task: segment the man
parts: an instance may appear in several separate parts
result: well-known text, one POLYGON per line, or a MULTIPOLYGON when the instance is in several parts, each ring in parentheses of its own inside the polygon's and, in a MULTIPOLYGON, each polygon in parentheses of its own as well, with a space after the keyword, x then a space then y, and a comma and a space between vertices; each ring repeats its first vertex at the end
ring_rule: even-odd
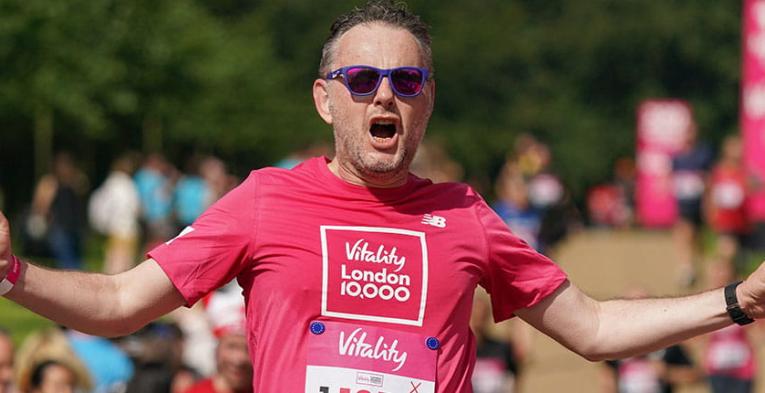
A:
MULTIPOLYGON (((374 2, 337 19, 323 50, 319 77, 312 86, 317 112, 334 129, 336 157, 312 159, 292 170, 266 169, 253 172, 238 188, 225 196, 176 238, 150 252, 150 259, 130 271, 113 276, 47 270, 18 260, 11 254, 8 222, 0 221, 0 278, 11 269, 11 280, 16 282, 6 297, 58 322, 86 332, 110 335, 126 334, 180 305, 189 305, 235 277, 244 289, 249 347, 254 369, 253 390, 259 392, 299 392, 327 393, 368 391, 469 392, 475 345, 468 325, 474 287, 481 285, 491 293, 495 320, 517 316, 589 360, 623 357, 662 348, 680 340, 732 324, 722 289, 684 298, 596 302, 577 289, 557 266, 508 232, 507 227, 467 185, 433 184, 409 174, 408 167, 426 129, 436 94, 427 28, 417 17, 387 2, 374 2)), ((732 307, 743 320, 765 316, 765 269, 760 269, 734 290, 741 308, 732 307)))
POLYGON ((221 290, 216 291, 205 299, 207 316, 213 328, 213 332, 218 340, 218 344, 215 352, 216 372, 209 378, 203 379, 184 392, 187 393, 252 393, 252 365, 248 353, 244 307, 241 296, 241 288, 234 283, 221 290))
POLYGON ((6 330, 0 328, 0 393, 13 393, 14 391, 13 385, 14 369, 14 346, 10 336, 6 330))

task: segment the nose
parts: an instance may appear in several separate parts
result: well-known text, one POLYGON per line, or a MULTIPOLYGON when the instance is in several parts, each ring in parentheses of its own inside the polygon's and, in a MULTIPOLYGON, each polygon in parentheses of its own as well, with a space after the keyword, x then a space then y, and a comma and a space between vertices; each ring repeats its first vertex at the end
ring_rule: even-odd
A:
POLYGON ((381 82, 375 94, 374 99, 374 104, 387 108, 391 107, 394 103, 395 94, 391 87, 390 82, 389 76, 385 76, 381 82))

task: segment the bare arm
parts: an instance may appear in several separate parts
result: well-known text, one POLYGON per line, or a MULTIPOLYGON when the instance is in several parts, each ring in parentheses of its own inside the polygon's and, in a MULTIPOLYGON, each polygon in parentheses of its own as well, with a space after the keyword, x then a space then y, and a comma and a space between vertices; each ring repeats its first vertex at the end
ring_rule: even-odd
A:
POLYGON ((150 259, 128 271, 114 276, 92 273, 51 270, 28 264, 18 283, 6 296, 21 305, 37 313, 58 323, 86 333, 107 336, 117 336, 129 334, 155 319, 184 304, 184 300, 157 263, 150 259))
MULTIPOLYGON (((614 300, 599 302, 587 296, 572 284, 567 283, 534 307, 517 311, 517 315, 536 328, 575 352, 592 361, 621 358, 661 349, 694 336, 713 331, 732 324, 725 310, 726 305, 722 288, 686 297, 625 300, 614 300)), ((753 317, 761 316, 747 306, 751 302, 742 296, 749 281, 738 287, 739 300, 747 314, 753 317)))
MULTIPOLYGON (((108 336, 115 336, 129 334, 162 315, 184 304, 183 298, 157 263, 150 259, 129 271, 115 275, 52 270, 39 267, 26 263, 20 279, 6 297, 35 312, 58 323, 86 333, 108 336)), ((11 253, 8 221, 0 212, 0 278, 4 277, 9 267, 9 261, 11 253)))

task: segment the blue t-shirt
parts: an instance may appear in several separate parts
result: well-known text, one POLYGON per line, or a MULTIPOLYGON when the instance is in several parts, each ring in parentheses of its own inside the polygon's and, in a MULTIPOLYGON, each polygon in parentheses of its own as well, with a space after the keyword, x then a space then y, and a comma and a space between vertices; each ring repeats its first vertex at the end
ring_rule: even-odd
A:
POLYGON ((542 223, 542 217, 538 210, 531 207, 521 209, 508 202, 500 200, 495 202, 491 207, 497 214, 508 226, 513 233, 525 241, 532 247, 539 251, 539 235, 542 223))
POLYGON ((200 176, 185 176, 177 182, 173 199, 174 205, 174 209, 178 222, 182 225, 191 225, 197 217, 203 213, 207 206, 208 202, 208 194, 209 190, 205 181, 200 176))
POLYGON ((91 336, 73 332, 69 332, 67 336, 72 347, 76 354, 85 364, 94 380, 94 393, 104 393, 118 391, 119 386, 125 386, 132 376, 134 371, 133 365, 128 356, 109 340, 101 337, 91 336))
POLYGON ((160 173, 149 169, 141 169, 134 174, 134 179, 139 195, 143 209, 143 215, 146 220, 150 222, 160 221, 169 217, 172 207, 172 199, 168 185, 168 179, 160 173))

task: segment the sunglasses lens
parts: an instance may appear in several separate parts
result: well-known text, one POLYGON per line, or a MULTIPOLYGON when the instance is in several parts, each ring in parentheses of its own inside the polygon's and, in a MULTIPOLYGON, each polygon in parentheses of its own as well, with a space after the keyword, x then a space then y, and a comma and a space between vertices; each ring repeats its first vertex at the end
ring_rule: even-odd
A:
POLYGON ((411 96, 419 94, 423 88, 424 80, 423 73, 419 70, 415 68, 401 68, 393 71, 391 75, 391 80, 396 90, 402 95, 411 96))
POLYGON ((357 94, 368 94, 374 91, 377 86, 380 76, 379 72, 373 69, 361 67, 354 67, 356 68, 351 68, 346 71, 347 83, 351 91, 357 94))

